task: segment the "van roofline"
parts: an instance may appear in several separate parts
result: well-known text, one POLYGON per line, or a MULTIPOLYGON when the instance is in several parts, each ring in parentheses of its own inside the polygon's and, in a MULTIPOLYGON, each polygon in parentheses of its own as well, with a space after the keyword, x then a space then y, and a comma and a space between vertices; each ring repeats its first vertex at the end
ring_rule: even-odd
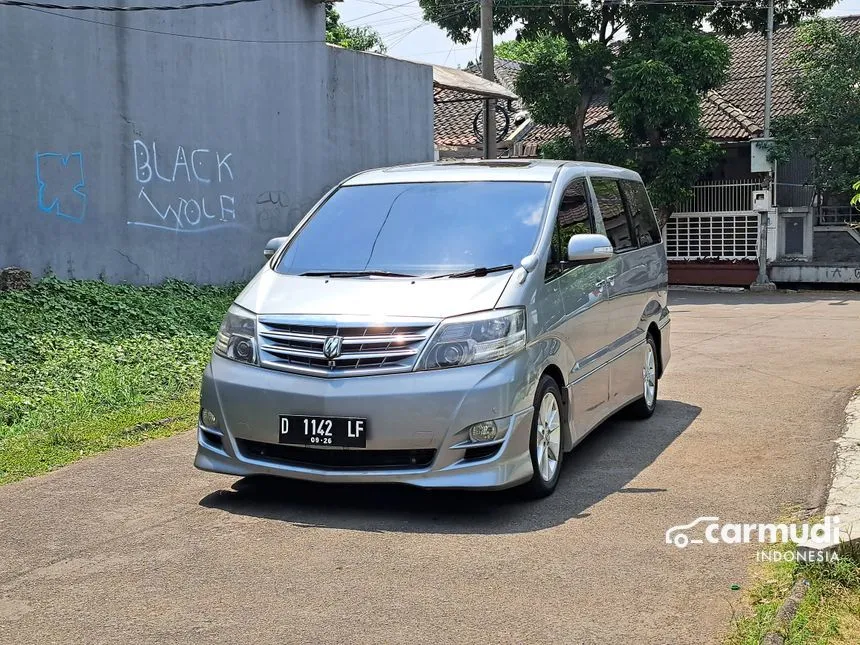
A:
POLYGON ((506 181, 552 183, 563 169, 566 180, 578 176, 588 176, 596 174, 640 181, 639 175, 631 170, 615 166, 590 162, 576 161, 520 159, 508 160, 459 160, 410 164, 367 170, 356 174, 343 181, 342 186, 408 183, 432 183, 478 181, 506 181))

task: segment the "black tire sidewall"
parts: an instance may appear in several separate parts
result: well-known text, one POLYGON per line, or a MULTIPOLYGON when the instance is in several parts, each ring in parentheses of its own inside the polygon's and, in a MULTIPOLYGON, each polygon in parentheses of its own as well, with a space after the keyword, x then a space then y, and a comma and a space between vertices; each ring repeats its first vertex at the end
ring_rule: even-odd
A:
POLYGON ((530 485, 535 493, 547 495, 556 488, 560 476, 564 453, 564 431, 566 426, 564 418, 565 412, 564 401, 559 388, 554 379, 548 375, 544 375, 538 385, 534 402, 534 409, 529 444, 529 451, 534 473, 530 485), (562 434, 558 459, 558 463, 555 473, 550 481, 546 481, 541 477, 537 461, 536 449, 537 445, 537 428, 540 405, 547 392, 552 392, 556 399, 559 410, 562 434))

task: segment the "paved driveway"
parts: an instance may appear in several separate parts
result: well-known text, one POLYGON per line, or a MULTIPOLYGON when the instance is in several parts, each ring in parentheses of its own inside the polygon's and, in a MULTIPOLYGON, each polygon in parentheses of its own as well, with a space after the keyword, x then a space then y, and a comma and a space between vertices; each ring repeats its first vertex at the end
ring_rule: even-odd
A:
POLYGON ((741 599, 730 584, 744 583, 754 552, 738 546, 692 546, 683 551, 662 543, 666 528, 712 514, 729 521, 768 521, 792 508, 815 509, 822 503, 829 476, 831 441, 839 433, 844 405, 860 378, 860 295, 815 293, 776 295, 674 293, 672 298, 674 358, 662 382, 660 411, 648 422, 609 421, 567 458, 557 494, 539 503, 525 503, 508 494, 425 493, 418 490, 260 483, 201 473, 190 468, 195 441, 191 433, 86 460, 49 475, 0 488, 0 643, 159 643, 434 642, 702 643, 719 639, 741 599))

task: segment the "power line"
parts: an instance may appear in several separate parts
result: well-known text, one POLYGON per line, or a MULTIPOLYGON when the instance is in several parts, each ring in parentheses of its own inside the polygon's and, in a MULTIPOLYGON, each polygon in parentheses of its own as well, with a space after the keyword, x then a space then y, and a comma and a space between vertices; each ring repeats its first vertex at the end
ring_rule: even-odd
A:
POLYGON ((371 16, 376 15, 390 11, 399 8, 403 8, 413 3, 411 1, 398 5, 385 5, 381 3, 371 3, 373 4, 377 4, 381 6, 387 7, 387 8, 359 16, 354 18, 344 22, 348 23, 355 22, 371 16))
POLYGON ((259 2, 264 0, 221 0, 217 2, 198 2, 181 5, 172 5, 150 6, 141 5, 131 6, 106 6, 84 5, 64 5, 48 3, 32 2, 28 0, 0 0, 0 5, 4 5, 32 9, 49 9, 73 11, 135 12, 146 11, 171 11, 204 8, 215 8, 233 5, 259 2))
MULTIPOLYGON (((428 21, 421 21, 423 23, 409 29, 394 42, 387 46, 391 49, 399 45, 410 35, 418 29, 428 26, 438 26, 434 22, 428 21)), ((460 9, 458 10, 444 15, 438 18, 439 20, 455 16, 464 11, 464 9, 460 9)))
POLYGON ((280 40, 276 39, 268 40, 234 38, 198 35, 163 31, 99 21, 72 15, 61 14, 45 10, 27 7, 26 10, 32 11, 68 20, 72 20, 119 29, 176 37, 213 41, 261 44, 302 44, 325 43, 325 39, 311 40, 280 40))

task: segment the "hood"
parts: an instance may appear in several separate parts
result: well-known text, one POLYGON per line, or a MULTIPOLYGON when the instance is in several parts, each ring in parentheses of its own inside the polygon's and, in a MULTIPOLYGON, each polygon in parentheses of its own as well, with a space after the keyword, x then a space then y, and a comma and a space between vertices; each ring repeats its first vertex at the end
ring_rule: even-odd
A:
POLYGON ((322 315, 395 316, 441 318, 494 308, 510 277, 511 271, 482 277, 423 279, 372 277, 334 278, 278 274, 266 265, 236 299, 236 304, 256 314, 313 314, 322 315))

